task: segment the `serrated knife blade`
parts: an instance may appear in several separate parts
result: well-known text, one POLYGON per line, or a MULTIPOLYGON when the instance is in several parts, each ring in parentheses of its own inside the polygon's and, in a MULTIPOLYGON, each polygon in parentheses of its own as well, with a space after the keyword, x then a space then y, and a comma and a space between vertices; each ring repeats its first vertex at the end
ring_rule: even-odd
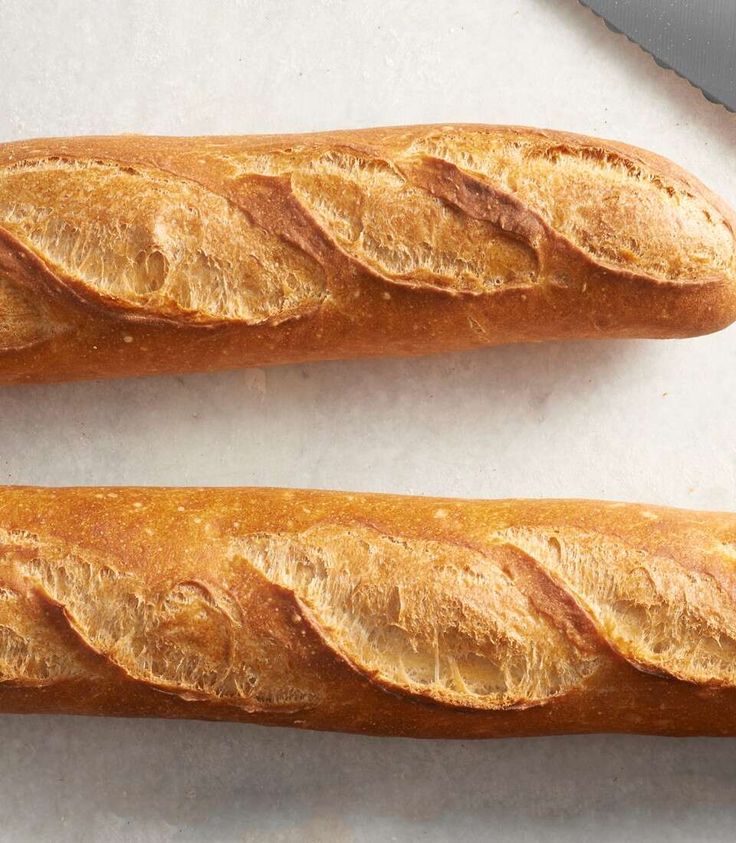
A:
POLYGON ((653 56, 658 63, 675 71, 700 89, 709 100, 723 104, 732 111, 736 111, 736 0, 579 0, 605 20, 610 27, 624 34, 653 56))

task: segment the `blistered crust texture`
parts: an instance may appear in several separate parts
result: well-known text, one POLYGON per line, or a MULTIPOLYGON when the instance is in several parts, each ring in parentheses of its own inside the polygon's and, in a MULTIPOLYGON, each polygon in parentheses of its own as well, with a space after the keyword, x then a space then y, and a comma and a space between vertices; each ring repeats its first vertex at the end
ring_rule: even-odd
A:
MULTIPOLYGON (((180 139, 120 138, 29 142, 0 149, 0 233, 39 262, 54 284, 121 314, 193 324, 275 326, 337 310, 359 316, 365 300, 361 283, 388 301, 397 286, 416 295, 441 292, 438 307, 450 297, 490 302, 501 292, 573 287, 587 294, 598 277, 637 279, 666 295, 665 286, 716 283, 730 289, 736 282, 733 216, 701 185, 667 162, 622 145, 559 133, 495 127, 431 127, 267 138, 180 139)), ((44 316, 13 276, 3 279, 0 264, 0 348, 17 348, 38 341, 44 316)), ((731 316, 711 313, 711 321, 724 324, 731 316)), ((466 321, 471 336, 477 331, 471 314, 466 321)))
MULTIPOLYGON (((230 502, 218 508, 216 500, 236 492, 210 490, 211 506, 178 506, 173 511, 202 538, 175 539, 166 551, 157 548, 155 535, 173 528, 142 489, 121 504, 114 492, 85 531, 125 535, 125 542, 75 544, 52 527, 53 518, 27 518, 27 529, 0 525, 0 711, 4 688, 86 687, 85 694, 133 687, 184 706, 199 706, 235 719, 286 718, 285 723, 336 722, 340 729, 368 715, 370 731, 391 731, 388 723, 369 721, 373 707, 431 706, 435 711, 492 715, 538 711, 550 713, 569 700, 595 701, 597 723, 606 725, 607 710, 640 682, 642 704, 652 702, 650 694, 731 693, 736 689, 736 580, 734 573, 734 519, 728 516, 728 531, 709 528, 692 513, 569 502, 540 516, 538 503, 482 504, 445 502, 416 519, 411 501, 388 500, 387 511, 403 513, 404 529, 381 527, 345 513, 346 499, 336 495, 312 517, 312 507, 288 504, 303 514, 301 528, 245 530, 230 502), (462 535, 441 526, 455 524, 464 507, 477 508, 462 535), (595 505, 600 511, 582 526, 582 514, 595 505), (661 538, 674 528, 678 535, 667 545, 661 538)), ((272 491, 274 505, 290 501, 295 493, 272 491)), ((243 492, 242 512, 253 512, 258 503, 243 492)), ((365 515, 381 508, 366 496, 365 515)))

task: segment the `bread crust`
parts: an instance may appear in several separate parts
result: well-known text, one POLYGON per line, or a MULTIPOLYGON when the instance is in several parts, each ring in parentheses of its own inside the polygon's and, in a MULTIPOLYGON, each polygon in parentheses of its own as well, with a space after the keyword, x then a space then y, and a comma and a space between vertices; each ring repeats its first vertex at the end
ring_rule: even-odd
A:
POLYGON ((35 140, 0 145, 0 383, 43 381, 197 371, 347 357, 417 355, 522 341, 571 338, 692 336, 720 329, 736 319, 736 218, 724 202, 679 167, 653 154, 619 143, 566 133, 516 127, 451 125, 405 127, 298 135, 190 138, 124 136, 35 140))
POLYGON ((607 731, 680 735, 735 735, 736 727, 736 516, 627 504, 573 500, 477 501, 275 489, 9 488, 0 489, 0 711, 212 719, 382 735, 471 738, 607 731))

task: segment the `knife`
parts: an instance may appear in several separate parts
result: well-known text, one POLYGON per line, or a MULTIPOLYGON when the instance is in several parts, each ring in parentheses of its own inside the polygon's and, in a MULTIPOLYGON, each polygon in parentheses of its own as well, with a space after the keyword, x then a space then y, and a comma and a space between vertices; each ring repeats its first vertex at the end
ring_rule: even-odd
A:
POLYGON ((605 20, 609 27, 625 35, 653 56, 660 65, 672 69, 699 88, 709 100, 723 104, 730 110, 736 111, 736 0, 580 0, 583 4, 605 20))

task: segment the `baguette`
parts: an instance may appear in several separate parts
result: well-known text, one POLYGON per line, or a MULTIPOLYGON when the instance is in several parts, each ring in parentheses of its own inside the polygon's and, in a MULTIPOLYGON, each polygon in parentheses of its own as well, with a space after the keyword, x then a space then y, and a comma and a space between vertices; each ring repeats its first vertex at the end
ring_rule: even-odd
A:
POLYGON ((514 342, 569 338, 690 336, 718 330, 736 319, 736 218, 726 205, 694 178, 659 156, 621 144, 572 134, 523 128, 454 125, 409 127, 284 136, 186 138, 129 136, 36 140, 0 145, 0 382, 29 382, 208 370, 346 357, 416 355, 514 342))
POLYGON ((0 712, 63 713, 228 720, 380 735, 473 738, 603 731, 687 735, 736 735, 736 515, 585 501, 472 501, 271 489, 5 488, 0 493, 0 712))

